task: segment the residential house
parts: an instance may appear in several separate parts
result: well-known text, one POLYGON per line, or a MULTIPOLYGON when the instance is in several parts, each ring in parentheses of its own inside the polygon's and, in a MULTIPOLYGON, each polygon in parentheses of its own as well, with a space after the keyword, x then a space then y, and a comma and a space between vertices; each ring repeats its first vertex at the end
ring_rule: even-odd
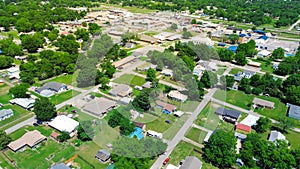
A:
POLYGON ((21 107, 28 110, 32 108, 34 106, 35 100, 30 98, 16 98, 9 101, 11 104, 16 104, 21 107))
POLYGON ((163 69, 161 72, 162 75, 166 76, 173 77, 173 71, 169 69, 163 69))
POLYGON ((128 63, 136 61, 137 57, 133 55, 131 55, 129 56, 114 62, 111 64, 117 68, 121 69, 122 67, 123 66, 128 63))
POLYGON ((172 99, 180 102, 185 102, 187 100, 188 96, 183 94, 176 90, 173 90, 169 92, 167 96, 172 99))
POLYGON ((257 108, 255 107, 260 107, 264 108, 273 109, 275 104, 274 103, 274 102, 267 101, 259 98, 254 98, 253 103, 254 107, 257 108))
POLYGON ((54 120, 53 120, 49 123, 49 127, 50 126, 59 131, 62 132, 64 131, 70 134, 70 136, 74 135, 74 133, 78 127, 79 126, 79 122, 69 117, 64 115, 61 115, 56 117, 55 116, 54 120))
POLYGON ((257 56, 264 57, 266 57, 270 56, 271 52, 270 52, 266 50, 262 50, 258 52, 257 56))
POLYGON ((183 116, 184 114, 184 112, 180 111, 176 111, 175 113, 174 111, 174 116, 179 117, 183 116))
POLYGON ((202 163, 197 157, 193 156, 187 156, 183 162, 183 163, 180 167, 179 169, 201 169, 202 167, 202 163))
POLYGON ((102 97, 100 98, 96 98, 92 101, 88 103, 83 106, 83 110, 90 113, 98 116, 102 116, 103 115, 112 109, 117 106, 116 102, 102 97))
POLYGON ((113 96, 116 96, 125 97, 131 94, 133 90, 129 85, 123 84, 119 84, 121 85, 117 85, 113 86, 112 90, 109 91, 109 94, 113 96))
POLYGON ((99 160, 100 162, 105 163, 110 159, 110 154, 107 150, 103 149, 101 150, 100 150, 96 153, 95 158, 99 160))
POLYGON ((251 126, 248 126, 244 124, 239 123, 234 127, 236 127, 236 131, 240 131, 244 133, 250 133, 251 131, 251 126))
POLYGON ((135 44, 130 42, 128 42, 125 44, 125 48, 126 48, 130 49, 135 47, 135 44))
POLYGON ((0 121, 4 120, 14 115, 14 113, 12 109, 2 109, 4 110, 0 110, 0 121))
POLYGON ((257 124, 255 123, 259 120, 259 116, 255 116, 250 114, 248 114, 248 116, 239 123, 249 126, 252 126, 257 124))
POLYGON ((63 163, 59 163, 61 164, 56 164, 49 169, 72 169, 63 163))
POLYGON ((133 99, 129 97, 122 97, 119 101, 123 104, 128 105, 131 101, 132 103, 133 99))
POLYGON ((60 93, 67 90, 68 89, 66 85, 61 83, 55 82, 49 82, 45 84, 41 87, 35 89, 36 92, 45 97, 49 97, 53 95, 55 93, 60 93))
POLYGON ((236 81, 241 81, 243 77, 244 78, 250 79, 254 74, 255 76, 256 72, 247 70, 245 70, 242 72, 239 71, 236 75, 235 73, 234 78, 236 81))
POLYGON ((162 112, 167 114, 171 114, 176 111, 176 108, 178 108, 174 105, 160 101, 161 100, 157 100, 156 102, 156 106, 162 109, 162 112))
POLYGON ((12 67, 7 69, 7 73, 9 77, 10 81, 11 80, 18 79, 16 80, 20 79, 20 75, 19 77, 20 72, 19 67, 12 67))
POLYGON ((158 39, 157 39, 153 37, 142 34, 139 36, 139 38, 140 40, 145 42, 153 44, 157 44, 158 43, 158 39))
POLYGON ((241 115, 241 112, 235 111, 237 110, 232 110, 221 107, 218 107, 218 108, 215 113, 218 115, 222 116, 224 120, 229 122, 233 123, 237 122, 241 115))
POLYGON ((193 74, 198 76, 198 77, 202 76, 203 72, 204 74, 205 69, 206 68, 201 65, 197 65, 194 67, 193 74))
POLYGON ((197 65, 200 65, 204 67, 206 71, 207 70, 212 71, 217 71, 219 68, 216 63, 207 61, 199 60, 201 61, 198 61, 197 65))
POLYGON ((268 140, 272 142, 276 142, 276 140, 286 140, 286 138, 282 133, 278 131, 272 130, 271 132, 268 140))
POLYGON ((29 131, 26 133, 20 138, 8 144, 8 147, 15 152, 27 146, 31 148, 32 148, 36 147, 39 143, 47 139, 44 135, 43 135, 37 130, 32 130, 34 131, 29 131))
POLYGON ((152 86, 152 82, 148 81, 146 82, 141 86, 144 88, 151 88, 152 86))
POLYGON ((287 103, 288 109, 288 117, 294 118, 295 119, 300 120, 300 106, 298 106, 291 104, 287 103))

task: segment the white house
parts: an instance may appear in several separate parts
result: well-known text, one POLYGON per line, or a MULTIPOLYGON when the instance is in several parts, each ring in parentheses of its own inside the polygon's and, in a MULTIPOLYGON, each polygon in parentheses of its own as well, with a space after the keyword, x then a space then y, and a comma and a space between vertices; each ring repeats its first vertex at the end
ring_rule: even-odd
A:
POLYGON ((276 142, 276 140, 286 140, 286 138, 281 132, 273 130, 274 131, 271 131, 270 135, 268 140, 272 142, 276 142))
POLYGON ((0 110, 0 121, 4 120, 14 115, 14 114, 12 109, 2 109, 4 110, 0 110))
POLYGON ((16 104, 21 107, 28 110, 29 109, 30 109, 34 106, 35 100, 30 98, 16 98, 9 101, 11 104, 16 104))
POLYGON ((50 126, 56 129, 61 132, 64 131, 70 134, 71 136, 74 131, 75 133, 75 131, 79 125, 79 122, 68 117, 64 115, 60 115, 60 116, 55 117, 55 119, 49 123, 49 127, 50 126))
POLYGON ((181 102, 185 102, 187 100, 188 96, 183 94, 176 90, 173 90, 168 93, 168 97, 174 100, 181 102))

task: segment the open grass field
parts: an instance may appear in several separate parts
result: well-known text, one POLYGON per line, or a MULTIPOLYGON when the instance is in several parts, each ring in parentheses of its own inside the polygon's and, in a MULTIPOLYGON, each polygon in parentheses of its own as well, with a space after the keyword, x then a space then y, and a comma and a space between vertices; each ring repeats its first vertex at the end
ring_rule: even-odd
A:
POLYGON ((14 169, 15 168, 8 160, 2 152, 0 152, 0 166, 5 169, 14 169))
POLYGON ((56 105, 61 103, 69 99, 70 99, 75 96, 79 94, 80 94, 80 92, 73 90, 70 90, 66 91, 62 93, 55 95, 51 96, 50 99, 51 102, 56 105))
POLYGON ((123 83, 126 84, 133 86, 138 85, 138 86, 142 86, 146 81, 145 79, 139 76, 134 75, 130 74, 125 74, 121 76, 113 81, 113 82, 121 84, 123 83))
POLYGON ((193 127, 191 127, 188 132, 187 131, 186 137, 196 142, 201 143, 202 143, 205 138, 207 134, 207 132, 193 127))
POLYGON ((73 79, 73 74, 69 74, 64 76, 59 76, 44 83, 51 82, 57 82, 69 85, 73 85, 72 84, 74 80, 75 83, 76 79, 73 79))
POLYGON ((245 92, 240 91, 230 90, 231 91, 217 90, 213 97, 219 100, 224 101, 233 105, 249 110, 251 107, 252 100, 254 99, 254 95, 250 94, 249 95, 244 93, 245 92))
POLYGON ((0 129, 4 130, 8 128, 9 128, 8 124, 12 124, 9 126, 13 125, 12 126, 16 124, 18 124, 14 122, 21 118, 23 120, 27 119, 33 116, 33 114, 28 112, 28 111, 16 105, 6 105, 8 106, 3 106, 0 110, 3 109, 12 109, 14 113, 14 115, 7 119, 0 121, 0 129))
POLYGON ((175 148, 172 152, 170 156, 170 159, 169 164, 172 164, 176 166, 179 165, 180 161, 184 160, 186 156, 195 156, 200 160, 201 160, 203 164, 202 169, 217 169, 217 167, 215 167, 211 164, 205 162, 202 158, 202 153, 201 148, 199 148, 189 143, 182 141, 175 147, 175 148))

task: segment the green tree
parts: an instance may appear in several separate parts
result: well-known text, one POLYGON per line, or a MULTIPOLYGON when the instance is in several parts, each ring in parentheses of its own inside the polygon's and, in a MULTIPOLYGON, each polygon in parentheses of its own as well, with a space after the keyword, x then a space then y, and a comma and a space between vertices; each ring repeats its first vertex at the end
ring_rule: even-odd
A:
POLYGON ((245 53, 243 52, 237 52, 237 54, 235 56, 235 60, 238 65, 242 65, 243 66, 247 64, 247 60, 245 56, 245 53))
POLYGON ((275 60, 278 59, 283 59, 284 57, 284 49, 280 47, 276 49, 272 52, 271 59, 275 60))
POLYGON ((191 22, 191 24, 196 24, 197 23, 196 19, 192 19, 191 22))
POLYGON ((137 97, 135 97, 132 103, 132 104, 136 109, 145 111, 149 110, 150 106, 150 98, 149 100, 150 90, 146 89, 143 89, 137 97))
POLYGON ((0 150, 5 149, 3 148, 7 148, 5 147, 13 140, 4 132, 6 131, 0 130, 0 150))
POLYGON ((135 124, 128 119, 127 118, 123 118, 123 119, 120 124, 120 134, 123 135, 127 136, 131 134, 134 130, 135 128, 135 124))
POLYGON ((216 85, 218 81, 217 76, 217 74, 211 71, 205 71, 202 76, 200 80, 200 82, 202 82, 203 83, 205 88, 210 88, 216 85))
POLYGON ((245 78, 241 78, 243 79, 240 81, 239 87, 238 85, 239 90, 244 91, 245 91, 248 86, 250 87, 250 79, 245 78))
POLYGON ((17 32, 30 32, 32 29, 32 23, 26 18, 22 18, 18 19, 15 25, 17 30, 19 31, 17 32))
POLYGON ((271 124, 271 120, 265 117, 260 117, 258 121, 257 121, 255 126, 254 127, 255 131, 258 133, 263 133, 265 132, 270 128, 271 124))
POLYGON ((124 44, 127 43, 127 42, 132 40, 136 38, 136 34, 133 33, 128 31, 129 32, 126 32, 123 34, 121 36, 122 41, 124 44))
POLYGON ((189 31, 186 30, 188 29, 183 29, 182 38, 184 39, 188 39, 193 36, 192 35, 189 31))
POLYGON ((182 59, 185 63, 188 68, 192 71, 194 70, 195 64, 194 60, 191 58, 185 55, 185 56, 182 57, 182 59))
POLYGON ((100 88, 104 90, 108 89, 110 87, 108 85, 110 81, 110 79, 104 76, 105 77, 102 77, 99 79, 101 86, 100 88))
POLYGON ((77 39, 82 39, 83 41, 87 41, 89 38, 89 33, 85 30, 87 29, 77 29, 74 34, 76 35, 76 39, 79 40, 77 39))
POLYGON ((285 96, 285 100, 290 103, 300 105, 300 86, 296 86, 292 85, 292 86, 286 88, 285 96))
POLYGON ((228 168, 232 167, 235 163, 236 159, 236 140, 233 133, 229 133, 222 130, 217 130, 210 138, 208 142, 210 144, 206 144, 204 150, 204 158, 207 162, 211 163, 216 166, 222 168, 228 168))
POLYGON ((0 56, 0 69, 3 69, 8 68, 12 66, 13 60, 11 57, 5 56, 0 56))
POLYGON ((26 93, 28 88, 30 87, 29 84, 24 83, 20 83, 22 84, 16 85, 13 87, 9 89, 9 91, 13 96, 14 94, 14 98, 27 98, 30 96, 26 93))
POLYGON ((82 141, 89 141, 93 139, 95 134, 95 132, 92 126, 92 122, 90 121, 82 121, 79 126, 77 130, 77 137, 82 141))
POLYGON ((57 137, 60 142, 64 142, 71 138, 68 132, 64 131, 62 132, 61 133, 58 137, 57 137))
POLYGON ((233 85, 235 81, 233 76, 225 75, 227 76, 221 76, 220 78, 220 82, 222 86, 221 85, 222 89, 226 90, 227 88, 231 88, 233 85))
POLYGON ((178 27, 176 23, 172 23, 170 29, 174 31, 178 29, 178 27))
POLYGON ((231 43, 232 44, 238 43, 236 42, 239 40, 239 36, 236 34, 230 34, 228 37, 228 38, 231 43))
POLYGON ((28 50, 28 52, 33 53, 33 52, 37 52, 38 48, 44 47, 43 46, 43 45, 45 42, 44 36, 43 35, 39 33, 35 33, 34 35, 25 35, 21 36, 21 40, 23 48, 28 50))
POLYGON ((146 80, 152 82, 156 80, 156 70, 155 70, 151 68, 150 67, 147 71, 147 76, 146 80))
POLYGON ((90 34, 94 35, 99 31, 101 31, 101 27, 97 24, 95 23, 89 23, 88 26, 89 26, 88 31, 89 29, 90 34))
POLYGON ((53 118, 57 115, 55 105, 53 103, 52 104, 48 98, 43 97, 36 100, 34 104, 34 112, 39 120, 46 121, 48 121, 53 118))
POLYGON ((286 117, 282 118, 280 118, 278 122, 278 126, 281 130, 282 132, 286 132, 288 128, 289 129, 292 128, 295 126, 295 122, 290 118, 286 117))

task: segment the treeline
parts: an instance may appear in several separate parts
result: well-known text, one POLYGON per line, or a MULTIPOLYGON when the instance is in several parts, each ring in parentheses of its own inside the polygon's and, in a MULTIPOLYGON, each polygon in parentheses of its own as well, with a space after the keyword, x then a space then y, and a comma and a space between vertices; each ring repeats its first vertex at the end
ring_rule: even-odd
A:
POLYGON ((149 0, 137 0, 133 1, 129 0, 114 0, 108 2, 118 4, 122 2, 122 6, 135 6, 139 7, 152 9, 157 10, 163 10, 182 11, 188 9, 192 14, 196 10, 204 9, 204 13, 210 15, 212 18, 213 16, 226 18, 230 21, 245 22, 249 23, 251 22, 258 26, 264 24, 273 24, 276 17, 280 18, 274 22, 276 27, 291 25, 299 18, 298 14, 300 13, 300 0, 293 1, 273 0, 261 1, 233 0, 235 1, 227 0, 222 1, 214 0, 197 0, 193 1, 175 0, 157 0, 156 2, 149 0), (207 6, 212 7, 207 10, 207 6))

